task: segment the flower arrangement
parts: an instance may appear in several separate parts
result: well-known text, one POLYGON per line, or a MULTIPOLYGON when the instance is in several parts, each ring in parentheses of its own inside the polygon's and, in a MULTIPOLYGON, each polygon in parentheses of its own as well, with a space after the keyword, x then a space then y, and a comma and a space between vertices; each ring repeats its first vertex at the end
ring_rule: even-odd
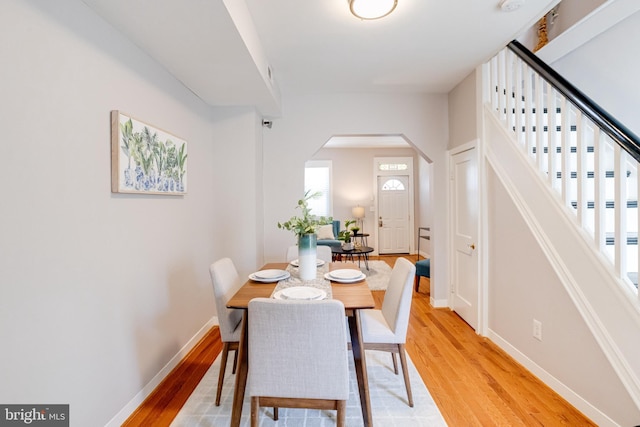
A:
POLYGON ((330 217, 317 217, 311 214, 311 210, 308 206, 308 200, 321 196, 321 192, 316 192, 312 194, 310 190, 305 193, 303 198, 298 201, 296 209, 301 209, 302 212, 302 216, 293 216, 287 221, 282 223, 278 222, 278 228, 292 231, 299 237, 306 234, 315 234, 318 228, 323 225, 331 224, 334 218, 330 217))

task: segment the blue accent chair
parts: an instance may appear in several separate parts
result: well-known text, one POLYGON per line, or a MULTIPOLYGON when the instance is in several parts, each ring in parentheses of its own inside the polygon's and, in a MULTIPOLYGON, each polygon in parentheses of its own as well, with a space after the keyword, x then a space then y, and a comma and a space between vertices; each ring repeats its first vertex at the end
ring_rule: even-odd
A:
POLYGON ((338 220, 334 220, 332 226, 333 224, 333 233, 336 238, 336 239, 318 239, 317 241, 317 245, 321 245, 333 247, 340 247, 342 242, 339 239, 338 241, 337 237, 340 231, 340 221, 338 220))
MULTIPOLYGON (((415 285, 415 291, 418 292, 419 288, 420 281, 420 277, 425 277, 430 278, 430 259, 424 259, 416 262, 415 285)), ((420 245, 421 239, 430 240, 430 227, 418 227, 418 246, 417 250, 418 258, 420 253, 420 245)))
POLYGON ((415 265, 416 266, 415 281, 415 291, 418 292, 420 281, 420 276, 430 278, 430 259, 422 259, 424 260, 417 261, 415 265))

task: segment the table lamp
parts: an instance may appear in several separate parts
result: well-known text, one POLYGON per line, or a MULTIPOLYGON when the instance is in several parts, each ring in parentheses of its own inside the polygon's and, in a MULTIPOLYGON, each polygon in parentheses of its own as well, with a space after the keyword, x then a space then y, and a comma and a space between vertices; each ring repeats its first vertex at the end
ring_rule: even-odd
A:
POLYGON ((365 216, 365 211, 364 207, 358 205, 358 206, 352 208, 352 215, 355 219, 356 217, 358 227, 360 227, 360 234, 364 233, 363 226, 363 222, 362 220, 365 216))

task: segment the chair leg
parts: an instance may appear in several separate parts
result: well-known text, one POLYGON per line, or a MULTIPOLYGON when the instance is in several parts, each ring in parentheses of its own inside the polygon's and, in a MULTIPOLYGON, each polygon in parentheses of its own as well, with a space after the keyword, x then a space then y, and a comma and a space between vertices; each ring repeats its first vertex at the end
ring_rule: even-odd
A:
POLYGON ((346 414, 346 401, 340 399, 337 403, 337 427, 345 427, 346 414))
POLYGON ((279 417, 279 414, 278 407, 274 407, 273 410, 273 417, 274 421, 278 421, 279 417))
POLYGON ((235 374, 236 372, 238 358, 238 354, 239 352, 237 348, 236 349, 234 353, 234 361, 232 370, 232 374, 235 374))
POLYGON ((221 393, 222 391, 224 378, 226 367, 229 349, 229 343, 226 341, 223 345, 221 361, 218 381, 216 397, 215 404, 216 406, 220 406, 221 393))
POLYGON ((398 366, 396 357, 394 352, 392 352, 390 353, 392 358, 394 370, 395 375, 398 375, 398 366))
POLYGON ((403 372, 404 380, 407 392, 409 406, 412 407, 414 406, 412 394, 407 366, 406 356, 405 349, 405 344, 398 344, 399 355, 403 372))
POLYGON ((251 399, 251 424, 250 422, 251 427, 258 427, 259 423, 259 397, 257 396, 252 396, 251 399))
POLYGON ((420 280, 420 276, 416 275, 415 274, 414 284, 415 288, 415 292, 418 292, 419 290, 420 280))

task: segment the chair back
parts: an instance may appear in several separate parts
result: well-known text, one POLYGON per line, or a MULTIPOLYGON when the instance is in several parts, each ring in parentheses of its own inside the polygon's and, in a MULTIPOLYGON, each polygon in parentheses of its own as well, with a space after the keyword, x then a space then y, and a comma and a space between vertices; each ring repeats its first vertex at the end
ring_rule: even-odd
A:
POLYGON ((406 339, 406 335, 408 327, 413 287, 413 281, 415 274, 415 267, 411 262, 404 258, 398 258, 394 266, 384 298, 381 310, 383 315, 396 337, 403 343, 406 339))
MULTIPOLYGON (((322 260, 326 262, 332 262, 332 254, 330 246, 318 245, 317 248, 317 258, 322 260)), ((298 245, 294 245, 287 248, 286 261, 290 262, 298 258, 298 245)))
POLYGON ((331 262, 332 260, 332 256, 331 247, 329 246, 325 246, 319 245, 321 246, 317 246, 317 258, 322 260, 326 262, 331 262))
POLYGON ((249 396, 267 396, 283 398, 325 399, 348 400, 349 390, 348 359, 344 304, 338 300, 305 301, 256 298, 250 301, 248 309, 249 361, 249 396))
POLYGON ((220 328, 221 338, 223 342, 234 341, 233 333, 243 317, 240 310, 229 309, 225 306, 229 300, 243 284, 231 259, 227 258, 223 258, 210 265, 210 274, 212 282, 215 299, 217 315, 220 328))
POLYGON ((286 262, 290 262, 298 258, 298 249, 297 245, 293 245, 288 247, 286 255, 286 262))

